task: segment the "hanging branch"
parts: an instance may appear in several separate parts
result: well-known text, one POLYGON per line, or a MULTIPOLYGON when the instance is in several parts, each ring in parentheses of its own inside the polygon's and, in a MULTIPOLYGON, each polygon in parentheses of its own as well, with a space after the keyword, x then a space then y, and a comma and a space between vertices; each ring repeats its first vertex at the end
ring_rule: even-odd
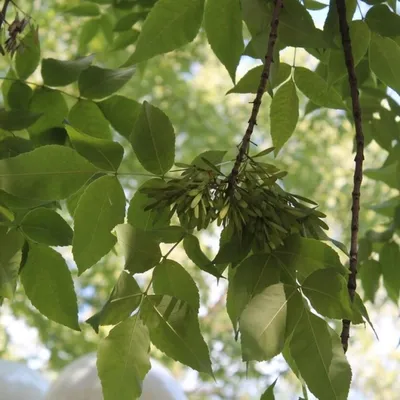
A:
MULTIPOLYGON (((355 69, 348 23, 346 17, 346 9, 345 0, 336 0, 337 9, 339 18, 339 24, 348 76, 352 102, 353 117, 355 125, 356 152, 354 176, 353 180, 351 230, 350 257, 350 274, 348 280, 348 292, 352 302, 354 299, 356 288, 356 283, 358 248, 359 215, 360 207, 360 192, 363 175, 364 145, 364 138, 362 126, 362 118, 356 74, 355 69)), ((347 352, 351 320, 343 320, 342 327, 341 340, 344 351, 347 352)))
POLYGON ((263 95, 265 91, 270 72, 270 67, 273 60, 273 54, 275 43, 277 39, 277 33, 279 21, 279 15, 280 11, 283 6, 283 0, 275 0, 275 6, 272 14, 271 25, 268 43, 267 52, 265 56, 264 67, 260 78, 260 82, 258 87, 257 92, 253 105, 251 115, 248 122, 248 126, 241 142, 237 156, 232 170, 229 177, 228 193, 232 193, 235 186, 238 174, 239 174, 240 168, 249 149, 249 144, 255 125, 257 125, 257 118, 263 95))

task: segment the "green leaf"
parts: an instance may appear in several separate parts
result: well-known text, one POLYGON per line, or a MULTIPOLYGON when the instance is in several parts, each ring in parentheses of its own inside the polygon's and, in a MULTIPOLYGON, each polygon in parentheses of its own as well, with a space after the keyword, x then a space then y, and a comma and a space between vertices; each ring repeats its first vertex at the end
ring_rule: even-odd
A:
POLYGON ((10 67, 5 76, 6 79, 3 80, 1 86, 1 91, 3 99, 4 107, 7 109, 11 108, 10 107, 8 103, 8 95, 11 87, 17 80, 18 82, 18 78, 13 68, 10 67))
POLYGON ((145 232, 139 229, 134 228, 128 224, 124 224, 117 227, 118 242, 121 244, 125 258, 125 266, 124 268, 133 274, 137 273, 141 273, 151 269, 160 261, 161 253, 158 243, 149 232, 145 232))
POLYGON ((99 20, 95 18, 87 20, 83 23, 80 31, 79 38, 79 45, 78 54, 86 54, 88 45, 96 35, 97 34, 100 27, 99 20))
POLYGON ((62 146, 50 145, 38 148, 30 152, 19 155, 10 159, 0 160, 0 189, 15 196, 29 199, 40 200, 58 200, 66 198, 78 190, 89 179, 99 170, 78 154, 75 150, 62 146))
POLYGON ((153 274, 153 290, 156 295, 168 295, 184 301, 195 310, 198 311, 200 304, 199 291, 194 281, 188 272, 178 263, 169 259, 165 259, 155 267, 153 274))
POLYGON ((272 358, 283 350, 286 325, 287 307, 287 301, 283 283, 279 283, 267 287, 253 298, 246 307, 240 317, 241 347, 242 345, 242 357, 244 361, 259 360, 257 361, 268 360, 272 358))
POLYGON ((276 386, 277 378, 265 391, 262 395, 260 399, 261 400, 275 400, 274 392, 273 392, 274 390, 275 384, 276 386))
MULTIPOLYGON (((76 192, 66 199, 66 204, 68 211, 73 218, 77 206, 79 202, 80 198, 86 189, 87 185, 91 182, 89 181, 76 192)), ((92 178, 96 180, 97 177, 92 178)))
POLYGON ((1 205, 0 206, 0 224, 8 226, 15 220, 15 216, 13 212, 9 209, 8 208, 1 205))
POLYGON ((371 122, 371 131, 373 139, 382 147, 390 152, 392 147, 392 142, 397 139, 400 135, 400 131, 399 126, 396 121, 396 113, 382 108, 379 111, 379 119, 373 118, 371 122))
POLYGON ((218 252, 213 261, 214 264, 230 264, 234 267, 244 259, 248 254, 251 249, 251 245, 253 240, 252 236, 248 234, 247 235, 235 234, 231 235, 226 227, 221 233, 220 242, 220 247, 218 252))
POLYGON ((100 15, 100 11, 99 6, 91 2, 87 1, 83 1, 78 5, 70 8, 65 11, 66 14, 70 14, 74 16, 78 16, 82 17, 87 16, 96 16, 100 15))
POLYGON ((249 257, 245 260, 235 269, 232 277, 229 277, 229 284, 227 296, 227 311, 236 332, 240 316, 247 305, 253 297, 269 286, 279 283, 280 274, 280 270, 277 266, 275 259, 268 255, 264 254, 260 255, 256 254, 249 257), (248 272, 251 268, 251 273, 248 272))
POLYGON ((178 242, 183 238, 185 237, 186 233, 184 229, 180 226, 176 226, 172 225, 173 226, 166 226, 168 227, 154 229, 150 231, 149 232, 153 238, 155 238, 158 242, 171 244, 174 243, 174 244, 178 242))
POLYGON ((169 216, 170 212, 168 207, 167 207, 160 211, 154 209, 145 211, 145 208, 150 204, 154 202, 154 200, 141 192, 141 189, 148 188, 163 187, 166 183, 160 179, 150 179, 138 188, 130 202, 127 217, 128 223, 135 228, 143 229, 145 232, 157 228, 165 227, 169 225, 169 216))
POLYGON ((326 322, 313 314, 306 310, 303 314, 293 333, 289 346, 291 355, 302 377, 305 381, 309 389, 318 399, 325 400, 347 399, 351 377, 351 370, 343 353, 343 349, 336 333, 331 330, 326 322))
POLYGON ((131 29, 133 30, 130 30, 119 33, 113 43, 112 49, 113 51, 125 49, 130 45, 135 43, 140 35, 140 31, 136 29, 131 29))
POLYGON ((170 357, 200 372, 204 372, 212 375, 211 363, 207 346, 201 334, 197 314, 188 304, 170 296, 152 295, 146 297, 141 313, 142 319, 149 329, 151 341, 156 347, 170 357))
POLYGON ((278 28, 278 38, 288 46, 299 47, 325 48, 327 44, 324 39, 322 31, 315 28, 314 23, 311 16, 303 5, 298 0, 285 0, 285 6, 281 11, 278 28))
POLYGON ((45 85, 52 86, 65 86, 78 80, 79 76, 81 72, 88 68, 91 64, 93 60, 94 56, 90 54, 90 56, 78 58, 74 60, 69 60, 65 61, 52 58, 43 59, 42 62, 41 72, 43 79, 45 85))
POLYGON ((71 274, 65 261, 59 253, 52 249, 46 246, 31 243, 29 246, 29 251, 27 260, 20 274, 21 280, 26 294, 33 306, 49 319, 75 330, 80 331, 78 320, 78 312, 77 301, 71 274))
POLYGON ((371 39, 369 54, 370 67, 380 80, 400 94, 400 76, 398 73, 396 66, 400 64, 400 46, 393 40, 389 38, 380 36, 373 33, 371 39))
POLYGON ((270 112, 271 128, 271 133, 276 156, 293 133, 297 124, 299 113, 298 111, 299 107, 299 100, 297 95, 296 88, 292 80, 290 80, 279 88, 273 98, 271 104, 270 112))
POLYGON ((117 178, 112 176, 104 176, 89 184, 80 199, 74 215, 74 234, 72 246, 72 252, 80 274, 96 263, 113 248, 117 241, 115 236, 110 232, 114 227, 124 221, 125 211, 125 196, 122 188, 117 178))
POLYGON ((100 325, 115 325, 129 317, 133 311, 135 311, 139 305, 142 297, 142 292, 134 277, 129 274, 129 271, 122 271, 118 280, 109 298, 100 311, 89 318, 86 322, 90 324, 94 330, 98 333, 100 325))
POLYGON ((69 246, 72 242, 73 232, 71 228, 63 218, 56 212, 48 208, 35 208, 27 213, 23 218, 20 224, 20 226, 24 234, 32 241, 51 246, 69 246))
POLYGON ((20 79, 25 80, 35 71, 39 63, 40 59, 40 43, 38 33, 38 28, 32 27, 30 31, 24 36, 22 44, 23 50, 16 52, 15 63, 15 69, 20 79))
POLYGON ((131 27, 137 22, 145 19, 149 12, 145 11, 136 11, 125 15, 118 20, 115 25, 114 30, 115 32, 130 30, 131 27))
POLYGON ((398 245, 394 242, 390 242, 384 244, 380 252, 379 257, 379 262, 381 266, 382 270, 383 279, 384 285, 386 289, 391 300, 397 304, 400 292, 400 271, 399 267, 400 263, 400 250, 398 245))
POLYGON ((400 36, 400 16, 390 10, 388 6, 384 4, 378 4, 369 9, 366 15, 365 20, 371 30, 383 36, 400 36))
POLYGON ((253 38, 260 33, 269 30, 272 12, 271 3, 266 2, 262 0, 241 0, 241 4, 243 16, 243 20, 244 20, 253 38))
POLYGON ((354 313, 352 321, 353 324, 359 323, 363 323, 366 321, 370 326, 374 332, 378 340, 379 340, 378 336, 374 327, 371 321, 366 308, 358 293, 355 293, 355 295, 353 303, 353 309, 354 313), (362 321, 358 322, 354 322, 355 316, 359 316, 360 314, 361 316, 362 321))
POLYGON ((119 95, 115 95, 98 103, 97 104, 106 118, 117 132, 126 138, 129 139, 136 121, 141 109, 141 104, 134 100, 119 95))
POLYGON ((68 106, 62 94, 57 91, 45 88, 40 88, 35 90, 31 99, 29 109, 30 113, 39 113, 43 115, 33 125, 29 127, 29 133, 32 135, 36 135, 54 127, 62 127, 62 123, 68 114, 68 106))
POLYGON ((359 240, 358 247, 358 257, 357 259, 359 263, 368 260, 372 251, 372 245, 371 241, 368 238, 364 237, 359 240))
POLYGON ((137 43, 135 52, 128 60, 125 65, 132 65, 151 58, 159 54, 167 53, 180 47, 192 41, 199 31, 203 16, 204 0, 158 0, 151 10, 144 23, 137 43))
POLYGON ((114 26, 114 18, 108 13, 103 13, 99 19, 99 21, 100 27, 104 37, 108 43, 109 44, 113 44, 114 34, 113 30, 114 26))
POLYGON ((315 104, 324 107, 338 109, 344 109, 345 106, 340 95, 333 87, 329 87, 326 81, 314 72, 302 67, 296 67, 295 70, 294 77, 296 85, 301 92, 315 104))
POLYGON ((135 68, 106 69, 95 66, 91 66, 80 74, 78 81, 78 85, 81 96, 91 99, 100 99, 111 95, 121 89, 133 76, 135 68))
MULTIPOLYGON (((352 21, 350 25, 350 30, 349 30, 352 48, 352 52, 354 61, 354 66, 357 66, 366 53, 369 47, 371 34, 369 29, 366 23, 360 20, 358 21, 352 21)), ((327 80, 329 85, 348 75, 345 63, 344 54, 342 49, 339 50, 331 49, 329 53, 328 64, 328 78, 327 80)))
POLYGON ((305 7, 310 10, 319 10, 323 9, 327 7, 327 4, 325 4, 315 0, 305 0, 304 3, 305 7))
POLYGON ((193 165, 200 169, 203 169, 208 171, 212 169, 211 168, 204 160, 205 159, 219 169, 221 168, 218 165, 222 162, 225 155, 226 155, 226 151, 214 150, 209 150, 211 151, 206 151, 198 155, 191 163, 191 165, 193 165))
POLYGON ((30 86, 20 81, 14 81, 10 86, 7 97, 8 105, 11 109, 15 109, 24 110, 28 109, 29 105, 33 92, 30 86))
POLYGON ((313 308, 320 314, 329 318, 340 319, 351 319, 352 315, 352 309, 347 287, 347 281, 336 269, 330 268, 319 270, 314 272, 305 279, 302 285, 303 292, 309 300, 313 308))
POLYGON ((287 276, 290 277, 289 282, 294 283, 294 271, 297 271, 297 278, 301 285, 309 275, 318 270, 322 270, 328 268, 333 268, 339 273, 344 276, 348 276, 348 270, 341 263, 338 254, 330 247, 326 244, 318 240, 303 238, 299 236, 290 236, 285 242, 284 246, 277 249, 273 253, 278 259, 282 266, 283 270, 287 272, 287 276))
MULTIPOLYGON (((234 93, 256 93, 259 85, 261 74, 263 70, 263 64, 248 71, 239 81, 234 87, 227 92, 227 94, 234 93)), ((267 85, 275 87, 282 83, 288 78, 290 74, 291 68, 288 64, 284 63, 280 63, 277 76, 273 76, 272 71, 271 72, 271 79, 269 80, 267 85), (273 84, 271 85, 271 81, 273 84)))
POLYGON ((78 131, 71 126, 66 125, 67 132, 72 144, 76 151, 91 162, 95 166, 106 171, 117 171, 121 163, 124 153, 124 149, 119 143, 109 140, 101 139, 87 135, 78 131))
POLYGON ((25 210, 30 209, 44 205, 49 205, 48 201, 39 200, 27 198, 23 198, 14 196, 7 193, 0 189, 0 203, 9 208, 13 210, 18 210, 16 211, 22 210, 27 211, 25 210))
POLYGON ((367 169, 364 173, 368 178, 381 181, 385 183, 390 187, 400 189, 400 173, 398 165, 400 165, 400 161, 395 163, 391 164, 375 169, 367 169))
MULTIPOLYGON (((329 8, 327 17, 324 24, 323 31, 325 40, 333 47, 337 47, 334 42, 335 37, 337 36, 340 31, 339 28, 339 19, 337 10, 337 6, 335 0, 329 0, 329 8)), ((356 9, 357 5, 357 0, 347 0, 346 5, 346 17, 348 24, 352 21, 354 13, 356 9)))
POLYGON ((101 341, 99 345, 97 359, 97 369, 101 382, 104 400, 115 400, 116 393, 119 400, 131 400, 139 397, 142 391, 142 382, 151 367, 149 355, 150 345, 149 334, 148 330, 136 315, 135 315, 114 327, 106 338, 101 341))
POLYGON ((16 230, 7 231, 6 227, 1 226, 0 229, 0 296, 5 298, 12 299, 16 290, 19 267, 20 267, 21 254, 19 251, 23 244, 23 236, 16 230))
POLYGON ((111 133, 109 123, 101 111, 97 104, 91 101, 79 99, 71 109, 68 116, 68 120, 70 124, 88 135, 98 138, 105 139, 111 139, 111 133))
POLYGON ((12 110, 8 111, 4 109, 0 109, 0 128, 4 130, 10 131, 19 130, 25 129, 33 125, 42 115, 38 113, 32 113, 28 111, 22 110, 12 110))
POLYGON ((183 242, 183 246, 186 253, 189 259, 198 267, 202 270, 218 278, 222 276, 219 271, 204 253, 202 252, 198 238, 191 234, 185 236, 183 242))
POLYGON ((235 82, 236 69, 239 63, 244 47, 243 43, 242 24, 242 19, 240 3, 238 0, 208 0, 205 7, 204 18, 205 29, 210 46, 215 54, 228 71, 233 82, 235 82))
POLYGON ((175 136, 174 129, 168 117, 158 108, 145 101, 142 106, 141 110, 132 131, 130 138, 132 146, 139 161, 146 170, 157 175, 162 175, 169 171, 174 162, 175 152, 175 136))

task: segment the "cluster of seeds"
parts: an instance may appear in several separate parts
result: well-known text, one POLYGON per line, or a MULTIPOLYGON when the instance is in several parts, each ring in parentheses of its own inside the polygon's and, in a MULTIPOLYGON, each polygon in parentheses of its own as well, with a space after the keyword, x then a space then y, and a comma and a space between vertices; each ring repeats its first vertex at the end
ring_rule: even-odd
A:
POLYGON ((285 192, 276 182, 285 176, 286 172, 280 170, 273 165, 257 161, 253 158, 248 157, 238 175, 234 186, 229 185, 229 176, 224 175, 217 167, 207 160, 203 160, 210 168, 205 169, 195 165, 178 164, 183 170, 180 177, 166 180, 162 186, 141 188, 142 193, 147 194, 152 200, 145 210, 155 209, 159 211, 168 207, 171 211, 171 216, 176 213, 182 225, 188 229, 206 229, 214 220, 219 225, 230 228, 233 233, 253 236, 255 248, 259 250, 269 250, 278 247, 288 235, 294 233, 299 233, 306 236, 318 236, 322 228, 327 229, 326 224, 320 219, 326 216, 315 209, 317 204, 308 199, 285 192))

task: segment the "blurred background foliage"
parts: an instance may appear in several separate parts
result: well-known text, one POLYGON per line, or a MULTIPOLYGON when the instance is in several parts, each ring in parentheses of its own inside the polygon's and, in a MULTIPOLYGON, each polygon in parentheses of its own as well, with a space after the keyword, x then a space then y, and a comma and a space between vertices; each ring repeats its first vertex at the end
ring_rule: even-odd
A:
MULTIPOLYGON (((232 86, 228 73, 212 53, 202 32, 193 43, 179 50, 138 65, 135 75, 120 93, 138 101, 147 100, 159 107, 169 116, 177 133, 177 161, 189 162, 199 153, 209 149, 228 150, 228 159, 234 155, 247 123, 253 95, 225 94, 232 86)), ((331 110, 317 110, 303 117, 295 133, 274 162, 289 172, 284 182, 286 190, 317 200, 321 211, 327 214, 331 237, 348 244, 350 235, 350 213, 353 167, 353 129, 345 114, 331 110)), ((84 3, 92 6, 91 16, 81 16, 69 11, 83 2, 67 0, 18 0, 18 8, 32 17, 32 22, 39 27, 42 56, 67 60, 82 55, 94 53, 97 64, 112 68, 122 65, 131 53, 143 19, 155 0, 127 1, 98 0, 84 3), (136 13, 137 21, 131 14, 136 13)), ((297 398, 300 389, 282 359, 247 366, 241 362, 239 344, 235 342, 232 328, 225 310, 225 287, 222 282, 218 285, 177 252, 175 257, 187 267, 198 282, 202 300, 201 327, 205 338, 210 347, 217 383, 182 366, 172 362, 154 349, 152 355, 167 364, 184 382, 190 399, 253 399, 279 375, 276 398, 297 398)), ((13 302, 4 304, 2 321, 5 328, 0 334, 0 353, 3 358, 28 360, 31 366, 50 373, 59 370, 78 356, 96 350, 99 338, 88 324, 82 324, 82 334, 48 320, 32 307, 20 287, 13 302), (28 332, 22 340, 17 333, 22 329, 28 332)), ((348 354, 354 377, 351 399, 397 399, 400 388, 396 370, 400 369, 400 356, 396 349, 398 318, 398 305, 389 301, 386 291, 379 287, 374 302, 368 301, 370 316, 381 338, 379 343, 369 328, 361 326, 352 327, 353 336, 348 354)), ((361 230, 365 252, 364 259, 374 258, 386 241, 393 239, 399 244, 398 235, 371 241, 370 229, 380 233, 393 223, 397 224, 393 232, 399 232, 399 209, 396 223, 393 205, 374 212, 372 207, 398 195, 398 191, 379 181, 365 178, 362 191, 361 230)), ((73 270, 80 308, 80 320, 84 321, 101 307, 107 298, 123 266, 122 259, 113 253, 78 278, 71 256, 62 249, 73 270)), ((146 177, 126 140, 118 136, 128 155, 120 171, 126 174, 124 185, 130 198, 134 190, 146 177)), ((268 120, 270 97, 265 95, 257 128, 253 138, 261 150, 271 145, 268 120)), ((372 139, 365 150, 365 168, 379 168, 389 154, 372 139)), ((315 67, 318 60, 298 49, 295 62, 315 67)), ((239 76, 260 62, 244 56, 239 69, 239 76)), ((213 253, 213 235, 203 237, 204 250, 213 253)), ((281 59, 291 65, 293 61, 293 48, 282 52, 281 59)), ((2 77, 6 76, 10 61, 7 57, 0 57, 2 77)), ((40 86, 40 74, 29 79, 40 86)), ((70 105, 74 103, 73 96, 64 96, 70 105)), ((68 94, 77 95, 73 87, 68 87, 68 94)), ((301 109, 305 109, 306 101, 303 97, 301 109)))

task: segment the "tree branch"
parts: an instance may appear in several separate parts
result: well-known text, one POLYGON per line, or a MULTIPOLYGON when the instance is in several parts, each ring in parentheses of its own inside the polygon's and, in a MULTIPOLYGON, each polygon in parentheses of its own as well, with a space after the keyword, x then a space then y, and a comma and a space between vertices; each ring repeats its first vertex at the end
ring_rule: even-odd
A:
POLYGON ((5 0, 1 11, 0 14, 0 28, 1 28, 4 21, 5 21, 7 10, 9 3, 11 3, 11 0, 5 0))
MULTIPOLYGON (((354 301, 356 289, 357 259, 358 257, 358 238, 359 222, 360 200, 360 192, 363 175, 364 145, 364 136, 362 126, 362 116, 359 98, 359 94, 355 69, 348 23, 346 17, 346 9, 345 0, 336 0, 337 9, 339 18, 339 24, 348 76, 352 102, 353 117, 355 125, 355 130, 356 150, 352 197, 352 204, 350 256, 350 274, 348 280, 348 291, 351 301, 354 301)), ((342 327, 341 340, 344 351, 347 352, 351 320, 343 320, 342 327)))
POLYGON ((264 67, 260 78, 260 82, 258 87, 256 96, 253 102, 252 112, 248 122, 248 126, 239 148, 235 163, 229 177, 228 193, 232 193, 235 186, 240 167, 248 151, 251 137, 255 125, 257 125, 257 118, 260 107, 270 73, 270 67, 273 60, 273 52, 276 40, 277 40, 277 33, 279 22, 279 15, 280 11, 283 6, 283 0, 275 0, 275 5, 272 16, 271 25, 268 43, 267 52, 265 56, 264 67))

